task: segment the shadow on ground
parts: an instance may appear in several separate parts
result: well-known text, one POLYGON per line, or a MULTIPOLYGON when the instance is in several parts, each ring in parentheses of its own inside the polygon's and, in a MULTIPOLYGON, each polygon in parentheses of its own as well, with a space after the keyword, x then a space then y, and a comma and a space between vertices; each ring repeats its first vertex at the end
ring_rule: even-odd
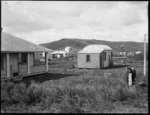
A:
POLYGON ((26 83, 28 85, 32 82, 30 81, 35 81, 36 83, 40 83, 51 80, 55 80, 60 79, 65 77, 69 77, 73 75, 74 74, 67 74, 53 73, 47 73, 39 75, 29 76, 22 79, 24 80, 20 81, 15 81, 15 83, 19 83, 22 82, 26 83))
POLYGON ((120 68, 127 67, 131 65, 113 65, 112 67, 104 68, 105 69, 109 69, 120 68))

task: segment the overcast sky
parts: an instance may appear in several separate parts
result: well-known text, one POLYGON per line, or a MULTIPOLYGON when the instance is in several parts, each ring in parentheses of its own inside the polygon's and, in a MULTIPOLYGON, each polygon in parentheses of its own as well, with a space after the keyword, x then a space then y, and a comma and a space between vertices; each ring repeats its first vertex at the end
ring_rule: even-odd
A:
POLYGON ((2 1, 2 5, 1 12, 2 13, 1 20, 1 24, 4 29, 3 31, 22 38, 31 42, 38 44, 42 43, 46 43, 62 39, 63 38, 69 38, 92 39, 113 41, 134 41, 141 42, 144 38, 144 34, 148 34, 148 2, 146 1, 141 2, 141 1, 137 2, 137 1, 130 2, 116 1, 117 2, 111 1, 107 2, 101 1, 2 1))

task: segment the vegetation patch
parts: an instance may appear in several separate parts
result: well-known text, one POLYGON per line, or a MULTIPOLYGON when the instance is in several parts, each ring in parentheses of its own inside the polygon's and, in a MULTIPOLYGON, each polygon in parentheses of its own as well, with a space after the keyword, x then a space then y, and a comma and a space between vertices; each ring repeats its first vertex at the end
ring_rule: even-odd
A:
POLYGON ((65 74, 61 74, 54 77, 55 74, 46 74, 46 77, 42 76, 34 79, 28 79, 24 80, 19 83, 9 82, 1 82, 1 108, 2 112, 9 113, 67 113, 103 113, 107 112, 107 113, 115 111, 121 111, 132 112, 132 108, 142 111, 148 112, 147 107, 148 109, 148 90, 147 85, 138 85, 141 81, 144 84, 146 84, 148 75, 144 78, 140 67, 136 67, 137 73, 137 84, 130 90, 127 88, 125 80, 125 73, 124 68, 118 68, 98 70, 79 70, 75 69, 71 71, 79 75, 71 74, 65 78, 65 74), (130 107, 131 111, 123 110, 128 107, 130 107), (53 80, 49 78, 56 78, 53 80), (117 108, 121 106, 123 108, 117 108), (112 74, 105 74, 110 73, 112 74), (42 82, 39 81, 42 80, 42 82))

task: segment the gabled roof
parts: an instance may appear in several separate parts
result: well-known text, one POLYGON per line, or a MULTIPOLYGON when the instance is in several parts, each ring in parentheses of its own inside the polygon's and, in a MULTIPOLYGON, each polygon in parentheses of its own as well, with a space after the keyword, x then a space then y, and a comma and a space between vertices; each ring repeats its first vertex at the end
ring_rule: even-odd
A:
POLYGON ((1 51, 4 52, 49 52, 53 51, 53 50, 37 45, 22 39, 11 35, 4 32, 1 32, 1 51))
POLYGON ((113 49, 106 45, 95 44, 91 44, 93 45, 89 45, 85 47, 80 51, 77 53, 100 53, 105 50, 111 50, 113 49))

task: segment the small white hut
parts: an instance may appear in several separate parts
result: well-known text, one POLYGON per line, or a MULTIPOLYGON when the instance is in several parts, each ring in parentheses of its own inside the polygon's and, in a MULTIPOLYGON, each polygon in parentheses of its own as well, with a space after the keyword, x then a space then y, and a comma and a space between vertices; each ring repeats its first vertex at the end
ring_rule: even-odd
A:
POLYGON ((67 46, 66 48, 65 46, 65 51, 66 51, 68 56, 72 56, 73 55, 77 52, 77 49, 73 48, 74 47, 67 46))
POLYGON ((78 68, 102 68, 109 67, 111 65, 112 59, 112 48, 108 47, 110 46, 105 45, 93 44, 94 45, 89 45, 84 48, 79 52, 78 53, 77 62, 78 60, 77 64, 78 68))

